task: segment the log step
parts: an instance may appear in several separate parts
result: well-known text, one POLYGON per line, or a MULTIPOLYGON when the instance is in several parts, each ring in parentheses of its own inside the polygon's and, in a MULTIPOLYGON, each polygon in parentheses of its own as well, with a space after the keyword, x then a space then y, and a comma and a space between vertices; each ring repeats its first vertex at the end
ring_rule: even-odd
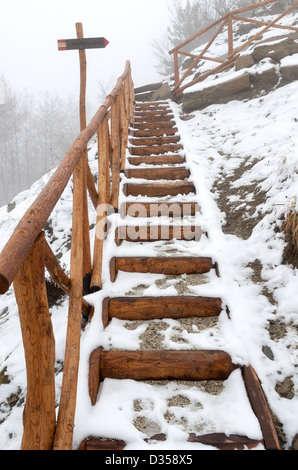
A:
POLYGON ((168 136, 174 136, 177 132, 178 134, 178 130, 175 126, 170 128, 166 129, 157 129, 137 130, 133 130, 131 134, 132 137, 141 138, 159 137, 168 136))
POLYGON ((142 217, 146 218, 151 217, 167 217, 180 218, 188 216, 195 216, 201 210, 197 203, 193 202, 189 202, 181 203, 177 202, 169 203, 163 203, 145 202, 147 203, 126 202, 121 205, 120 213, 123 218, 126 216, 135 217, 142 217))
POLYGON ((167 129, 175 126, 175 122, 173 121, 160 120, 160 121, 149 122, 145 123, 135 123, 134 125, 134 129, 140 130, 153 129, 167 129))
POLYGON ((150 273, 170 275, 193 274, 201 274, 209 272, 213 267, 218 272, 217 263, 213 264, 211 258, 203 257, 174 257, 115 257, 110 260, 110 272, 111 282, 115 282, 119 270, 134 273, 150 273))
POLYGON ((127 179, 134 178, 152 180, 184 180, 190 177, 190 171, 183 167, 165 167, 161 168, 149 168, 131 169, 125 170, 125 175, 127 179))
POLYGON ((115 241, 117 246, 120 246, 123 241, 134 242, 154 242, 164 240, 171 240, 176 239, 176 240, 199 241, 203 233, 201 227, 197 226, 172 226, 148 225, 146 226, 121 226, 116 228, 115 235, 115 241))
POLYGON ((172 115, 170 116, 174 117, 170 108, 164 108, 158 107, 156 108, 151 110, 149 109, 142 110, 136 109, 134 113, 134 117, 140 119, 150 117, 151 119, 151 117, 155 118, 157 116, 165 116, 172 115))
MULTIPOLYGON (((216 447, 219 450, 224 450, 229 451, 236 450, 253 449, 259 445, 264 445, 264 441, 252 440, 246 436, 232 435, 228 436, 222 433, 215 433, 204 435, 197 435, 194 433, 190 433, 187 443, 199 443, 208 446, 216 447)), ((91 438, 83 441, 78 450, 85 451, 105 450, 106 451, 124 450, 127 442, 114 439, 96 438, 91 438)), ((157 441, 164 442, 168 439, 165 434, 158 434, 153 436, 149 439, 145 439, 145 442, 150 443, 150 441, 155 442, 157 441)))
POLYGON ((93 351, 89 360, 89 392, 92 404, 95 405, 100 383, 106 378, 116 379, 120 380, 127 379, 139 381, 152 380, 183 380, 187 381, 208 380, 226 380, 234 369, 238 367, 232 363, 231 357, 224 351, 202 350, 181 351, 177 350, 171 351, 166 350, 160 351, 119 351, 115 350, 105 351, 100 347, 93 351))
POLYGON ((141 146, 163 145, 172 144, 178 143, 180 141, 180 137, 175 135, 173 136, 159 136, 161 137, 154 136, 150 137, 134 138, 130 138, 129 142, 130 141, 131 145, 138 147, 141 146))
POLYGON ((173 153, 181 151, 183 148, 183 146, 179 144, 168 144, 166 145, 147 146, 135 147, 130 147, 129 150, 130 154, 136 156, 148 156, 162 154, 169 153, 173 153))
POLYGON ((128 158, 128 162, 132 165, 137 166, 142 164, 157 165, 181 164, 182 164, 186 162, 186 161, 185 157, 178 155, 157 155, 159 156, 131 157, 128 158))
POLYGON ((162 101, 154 101, 140 102, 136 103, 135 108, 136 110, 141 109, 141 110, 151 108, 149 109, 164 108, 164 107, 170 109, 168 101, 160 100, 162 101))
POLYGON ((215 317, 219 316, 222 310, 222 302, 220 298, 203 297, 195 296, 176 296, 166 297, 129 297, 107 298, 103 300, 102 316, 104 328, 108 325, 109 321, 113 318, 136 321, 143 320, 149 320, 171 318, 210 317, 215 317))
POLYGON ((184 194, 186 195, 192 193, 196 194, 196 190, 192 182, 176 182, 174 183, 155 183, 137 184, 133 184, 127 183, 123 185, 123 191, 125 196, 135 196, 162 197, 170 195, 174 196, 177 195, 184 194))
POLYGON ((154 113, 143 113, 140 115, 134 115, 135 121, 136 124, 140 123, 153 122, 157 120, 167 121, 171 121, 174 119, 174 115, 172 114, 164 114, 156 112, 154 113))

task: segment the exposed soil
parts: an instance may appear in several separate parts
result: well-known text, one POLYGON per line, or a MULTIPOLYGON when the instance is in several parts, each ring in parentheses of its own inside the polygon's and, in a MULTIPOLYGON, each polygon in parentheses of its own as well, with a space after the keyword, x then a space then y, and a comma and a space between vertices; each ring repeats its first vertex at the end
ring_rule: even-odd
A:
POLYGON ((248 164, 248 158, 235 170, 231 176, 221 173, 212 190, 217 196, 217 203, 220 209, 226 216, 226 221, 222 228, 224 233, 229 234, 233 234, 245 240, 250 237, 254 228, 261 220, 263 216, 260 211, 255 214, 258 209, 265 201, 266 197, 266 193, 257 189, 260 181, 248 186, 233 187, 233 184, 242 177, 244 173, 253 167, 253 163, 248 164))

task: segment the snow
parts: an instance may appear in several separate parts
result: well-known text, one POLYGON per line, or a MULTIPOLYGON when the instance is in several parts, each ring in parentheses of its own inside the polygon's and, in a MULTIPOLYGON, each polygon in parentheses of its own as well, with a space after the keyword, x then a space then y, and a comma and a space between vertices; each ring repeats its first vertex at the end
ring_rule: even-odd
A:
MULTIPOLYGON (((195 200, 203 212, 187 220, 200 225, 209 234, 198 241, 175 241, 167 246, 160 242, 134 245, 134 256, 171 256, 169 249, 177 250, 179 256, 210 256, 219 263, 220 278, 210 271, 202 283, 187 285, 191 294, 221 297, 224 306, 228 306, 230 315, 223 309, 216 327, 200 331, 194 324, 191 330, 181 330, 178 321, 165 319, 162 340, 165 349, 214 349, 228 352, 236 364, 254 366, 260 379, 270 407, 282 424, 288 449, 298 431, 298 342, 297 338, 298 308, 297 269, 281 263, 285 242, 283 234, 276 229, 287 210, 297 203, 298 185, 298 117, 297 112, 298 80, 263 96, 249 101, 234 101, 221 105, 213 105, 202 111, 193 112, 193 118, 188 121, 181 120, 182 106, 170 102, 184 147, 187 164, 197 191, 196 195, 182 196, 170 199, 188 202, 195 200), (257 189, 265 193, 265 198, 256 208, 254 216, 263 215, 247 240, 224 232, 226 214, 219 209, 218 194, 211 189, 220 178, 229 177, 244 163, 247 169, 233 184, 233 189, 256 185, 257 189), (287 378, 291 377, 295 394, 291 399, 281 397, 275 389, 277 383, 287 378), (285 322, 287 326, 284 336, 274 341, 270 336, 268 327, 271 320, 285 322), (257 259, 261 262, 262 283, 253 281, 249 265, 257 259), (272 351, 273 361, 262 352, 265 345, 272 351), (264 293, 264 287, 273 295, 273 304, 264 293), (178 330, 183 342, 173 340, 178 330)), ((114 256, 126 256, 131 246, 126 241, 116 248, 112 230, 105 243, 103 273, 103 291, 85 297, 95 309, 94 317, 82 332, 81 355, 74 439, 74 447, 90 435, 122 439, 127 442, 126 450, 187 449, 210 450, 209 446, 187 443, 188 431, 239 433, 258 440, 261 436, 259 425, 250 407, 238 369, 232 373, 219 394, 212 396, 194 386, 187 387, 173 382, 163 386, 126 380, 105 379, 101 387, 96 405, 92 408, 88 394, 89 354, 96 348, 134 350, 140 348, 141 338, 147 327, 146 322, 126 328, 121 320, 113 319, 104 331, 101 321, 102 301, 105 297, 123 296, 129 292, 138 293, 141 284, 141 293, 148 296, 177 295, 176 283, 162 275, 119 272, 115 283, 110 283, 109 260, 114 256), (145 435, 133 424, 140 417, 146 418, 152 427, 152 436, 158 432, 167 434, 167 442, 144 442, 145 435), (184 408, 168 405, 170 398, 181 394, 188 402, 184 408), (139 401, 143 402, 141 411, 134 405, 139 401), (164 418, 168 410, 172 419, 164 418)), ((22 436, 22 415, 26 390, 25 362, 15 297, 12 288, 0 298, 0 372, 5 370, 11 381, 0 386, 0 449, 19 450, 22 436), (14 395, 18 406, 10 407, 7 400, 14 395)), ((71 180, 48 221, 47 239, 65 269, 69 272, 69 248, 72 206, 71 180)), ((9 213, 6 206, 0 208, 1 251, 19 221, 51 176, 52 171, 14 199, 15 206, 9 213)), ((61 365, 64 354, 68 304, 65 298, 60 305, 50 308, 56 343, 56 400, 58 404, 62 377, 61 365)), ((256 192, 252 189, 245 200, 241 200, 241 194, 231 195, 229 202, 249 206, 254 200, 256 192)), ((97 172, 97 142, 90 142, 89 161, 92 171, 97 172)), ((125 223, 119 214, 111 214, 112 228, 125 223)), ((282 65, 297 64, 298 53, 282 61, 282 65)), ((89 200, 90 224, 95 223, 96 215, 89 200)), ((236 77, 238 72, 232 71, 223 76, 236 77)), ((133 225, 136 219, 128 218, 124 221, 133 225)), ((94 228, 91 232, 91 244, 95 238, 94 228)), ((120 204, 126 200, 120 191, 120 204)), ((140 203, 147 198, 134 198, 140 203)), ((126 178, 122 176, 121 185, 125 184, 126 178)), ((187 282, 187 276, 182 276, 182 281, 187 282)))

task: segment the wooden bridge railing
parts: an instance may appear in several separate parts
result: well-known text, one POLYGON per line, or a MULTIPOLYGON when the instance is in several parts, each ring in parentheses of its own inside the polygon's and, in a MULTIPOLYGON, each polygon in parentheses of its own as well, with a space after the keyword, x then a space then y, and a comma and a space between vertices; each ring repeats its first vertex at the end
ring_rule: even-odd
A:
MULTIPOLYGON (((27 377, 27 395, 23 418, 23 428, 22 449, 38 450, 61 449, 71 449, 75 414, 82 314, 88 314, 91 308, 83 297, 83 278, 90 269, 91 289, 95 290, 101 288, 102 246, 102 237, 95 237, 93 270, 84 264, 86 260, 90 262, 89 218, 88 213, 87 189, 96 210, 101 204, 112 205, 116 212, 118 208, 120 171, 124 168, 129 127, 133 118, 134 89, 132 80, 130 63, 127 62, 124 72, 117 82, 115 87, 84 130, 78 136, 51 179, 21 220, 0 255, 0 294, 5 293, 13 282, 18 307, 25 354, 27 377), (45 280, 45 267, 52 278, 69 296, 69 307, 63 379, 57 424, 55 416, 55 342, 48 304, 45 280), (50 215, 61 196, 73 174, 73 204, 70 277, 63 271, 45 238, 43 229, 50 215), (95 187, 87 158, 87 143, 98 132, 98 162, 99 166, 98 189, 95 187)), ((101 226, 105 213, 99 214, 96 223, 101 226)))
POLYGON ((174 99, 179 99, 182 95, 183 91, 197 83, 203 81, 211 75, 216 74, 233 67, 242 50, 243 50, 253 42, 263 35, 265 32, 271 28, 283 29, 297 32, 298 28, 289 26, 279 25, 277 23, 294 9, 298 6, 298 2, 296 2, 289 8, 270 23, 260 20, 253 19, 241 16, 238 16, 249 11, 259 8, 277 1, 278 0, 267 0, 260 3, 254 4, 247 7, 230 12, 225 15, 198 33, 169 51, 170 55, 174 54, 174 65, 175 85, 172 91, 172 95, 174 99), (233 21, 249 22, 257 25, 264 26, 264 28, 239 47, 234 50, 233 31, 233 21), (217 57, 210 57, 206 54, 217 37, 227 25, 228 34, 227 49, 227 58, 217 57), (198 38, 211 30, 218 25, 219 27, 213 36, 199 54, 195 54, 183 51, 183 48, 198 38), (220 64, 183 85, 182 84, 201 60, 210 61, 220 64), (195 59, 192 63, 181 77, 179 71, 179 55, 189 57, 195 59))

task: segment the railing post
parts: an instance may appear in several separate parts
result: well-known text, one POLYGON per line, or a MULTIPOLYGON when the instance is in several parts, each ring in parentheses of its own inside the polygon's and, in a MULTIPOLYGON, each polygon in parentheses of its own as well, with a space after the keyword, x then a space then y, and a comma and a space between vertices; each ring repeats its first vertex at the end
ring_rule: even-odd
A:
POLYGON ((55 433, 54 446, 54 450, 71 450, 73 438, 73 425, 75 417, 76 402, 77 396, 77 386, 80 352, 81 323, 82 301, 83 279, 82 277, 84 252, 83 243, 84 237, 82 220, 83 222, 84 203, 82 198, 84 185, 84 162, 81 158, 74 171, 73 176, 73 204, 72 227, 70 274, 70 285, 68 319, 63 378, 57 425, 55 433))
POLYGON ((233 16, 230 14, 228 17, 228 58, 232 56, 234 51, 233 42, 233 16))
POLYGON ((175 84, 175 88, 177 87, 180 80, 179 73, 179 65, 178 56, 178 52, 176 49, 174 52, 174 70, 175 84))
POLYGON ((93 262, 93 267, 91 281, 91 290, 92 292, 100 290, 102 285, 102 268, 103 246, 107 211, 110 201, 110 171, 109 167, 110 157, 110 142, 109 133, 108 114, 106 114, 105 118, 100 124, 98 130, 98 196, 97 218, 95 236, 93 262))
POLYGON ((23 427, 22 450, 52 450, 55 426, 55 343, 47 298, 47 294, 45 282, 45 240, 43 231, 35 241, 26 259, 14 280, 14 288, 17 301, 25 354, 27 377, 27 394, 23 417, 23 427))
POLYGON ((112 184, 111 205, 114 207, 115 211, 118 211, 119 196, 120 174, 121 145, 120 132, 120 98, 119 93, 114 100, 111 106, 111 137, 112 159, 112 184))
MULTIPOLYGON (((83 245, 84 249, 83 268, 83 288, 84 294, 89 293, 90 284, 91 268, 90 236, 89 229, 88 203, 87 196, 88 163, 88 158, 87 147, 83 151, 83 182, 84 182, 82 194, 84 208, 83 209, 83 216, 82 220, 83 228, 83 245)), ((83 131, 86 127, 86 90, 87 68, 86 53, 84 49, 79 50, 80 69, 80 130, 83 131)), ((82 23, 76 23, 76 27, 77 37, 80 39, 84 38, 82 23)))

